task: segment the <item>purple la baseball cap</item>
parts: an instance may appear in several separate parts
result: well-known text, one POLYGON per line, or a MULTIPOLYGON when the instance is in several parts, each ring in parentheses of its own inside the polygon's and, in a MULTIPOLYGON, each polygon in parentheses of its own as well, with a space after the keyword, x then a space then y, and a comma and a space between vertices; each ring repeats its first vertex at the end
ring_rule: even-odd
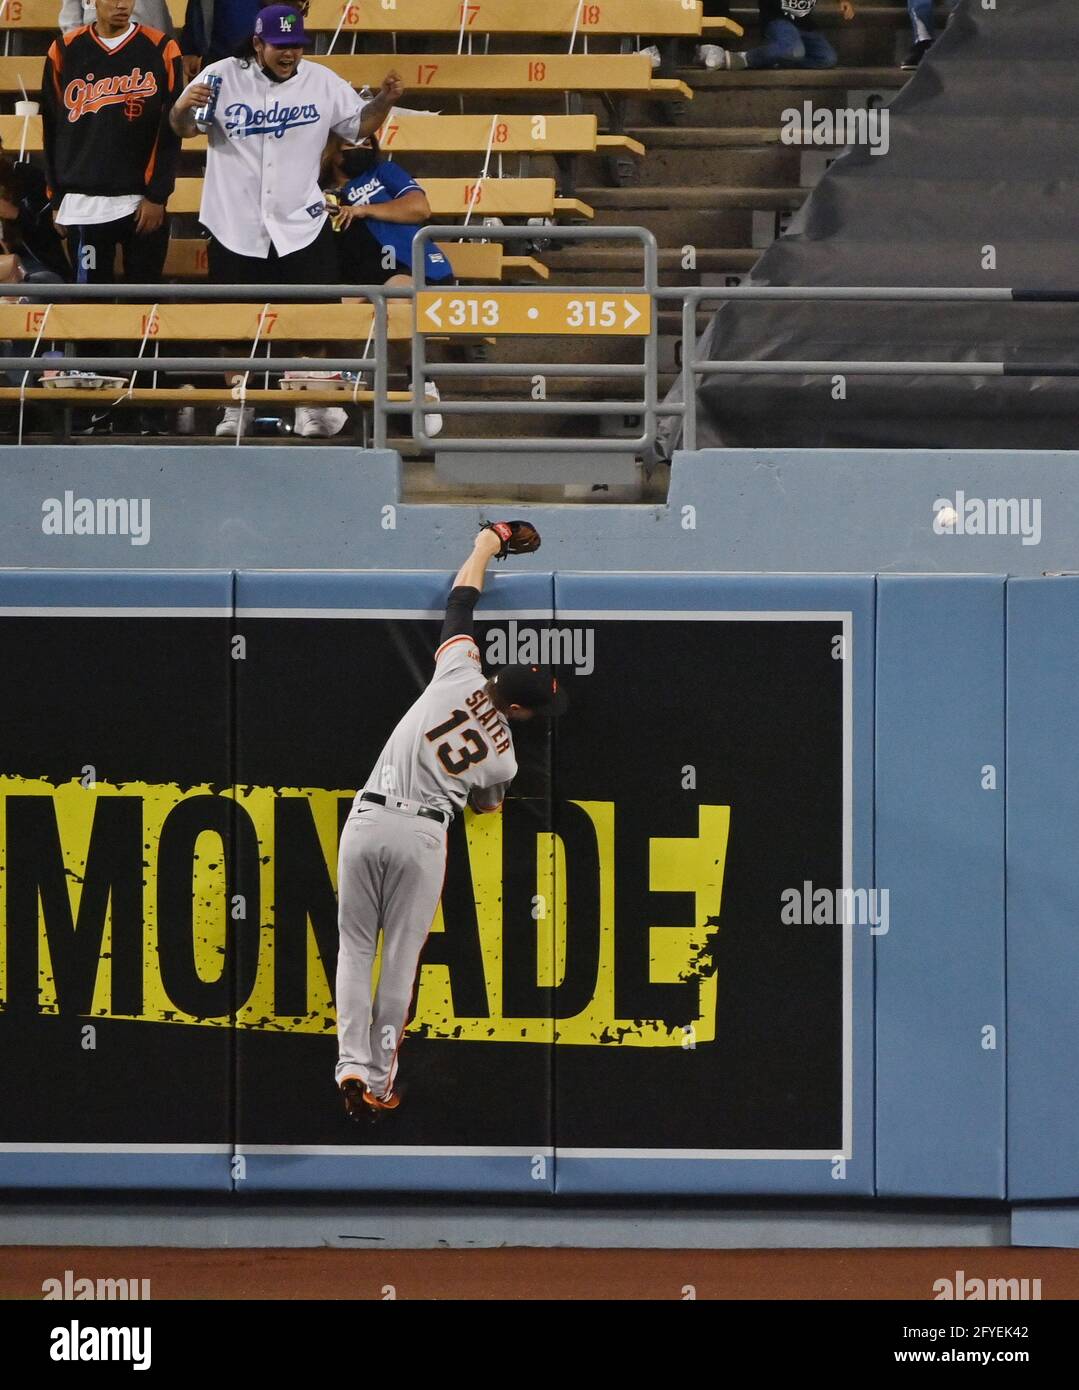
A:
POLYGON ((311 42, 304 30, 303 18, 300 13, 289 5, 277 4, 260 10, 255 21, 254 36, 260 38, 269 45, 283 47, 306 46, 311 42))

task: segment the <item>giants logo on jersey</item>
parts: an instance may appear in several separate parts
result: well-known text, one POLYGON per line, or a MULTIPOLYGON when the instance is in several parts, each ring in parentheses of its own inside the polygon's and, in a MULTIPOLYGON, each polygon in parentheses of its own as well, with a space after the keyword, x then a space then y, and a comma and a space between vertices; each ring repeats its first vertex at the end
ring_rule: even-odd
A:
POLYGON ((144 101, 158 92, 157 80, 152 72, 144 73, 137 65, 130 73, 97 79, 91 74, 71 80, 64 92, 64 103, 67 108, 69 122, 77 122, 86 114, 91 114, 109 105, 122 104, 129 119, 135 119, 141 114, 144 101))

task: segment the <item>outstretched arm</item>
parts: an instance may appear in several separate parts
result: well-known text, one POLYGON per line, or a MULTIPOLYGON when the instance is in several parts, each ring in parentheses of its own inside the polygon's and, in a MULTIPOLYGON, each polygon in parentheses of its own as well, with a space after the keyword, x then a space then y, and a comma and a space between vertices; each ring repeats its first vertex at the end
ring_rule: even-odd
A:
POLYGON ((490 561, 500 551, 502 544, 500 537, 491 529, 480 530, 474 542, 472 551, 459 570, 454 581, 454 587, 473 587, 481 592, 486 571, 490 561))
POLYGON ((493 557, 500 552, 502 542, 493 530, 485 529, 476 536, 471 553, 457 572, 449 597, 440 639, 440 645, 455 636, 472 635, 472 622, 473 610, 482 590, 488 565, 493 557))

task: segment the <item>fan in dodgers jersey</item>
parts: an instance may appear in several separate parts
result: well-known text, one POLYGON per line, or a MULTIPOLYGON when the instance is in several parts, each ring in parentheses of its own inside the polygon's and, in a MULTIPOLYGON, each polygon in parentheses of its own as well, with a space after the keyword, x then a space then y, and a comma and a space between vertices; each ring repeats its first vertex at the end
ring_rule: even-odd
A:
MULTIPOLYGON (((205 78, 215 76, 222 81, 210 130, 199 218, 209 235, 207 250, 209 279, 216 284, 339 284, 337 249, 319 179, 321 156, 332 132, 353 143, 378 130, 403 92, 402 80, 396 72, 387 73, 375 98, 367 100, 327 67, 302 59, 309 41, 299 11, 280 3, 261 10, 256 18, 250 57, 229 57, 208 65, 179 96, 169 117, 174 130, 185 138, 196 133, 194 113, 213 96, 205 78)), ((297 432, 310 437, 335 434, 345 425, 346 413, 334 406, 297 410, 297 432)), ((241 433, 252 411, 230 406, 217 430, 218 434, 241 433)))
POLYGON ((407 1025, 420 957, 443 890, 448 824, 469 803, 475 811, 498 812, 517 769, 510 724, 540 716, 560 715, 568 701, 549 667, 525 664, 507 666, 489 679, 483 677, 472 617, 491 558, 538 550, 541 536, 528 521, 486 523, 456 576, 449 595, 432 680, 396 726, 353 805, 341 836, 338 876, 340 942, 336 981, 339 1053, 335 1074, 350 1119, 371 1119, 398 1108, 401 1099, 395 1087, 399 1049, 407 1025), (380 934, 382 938, 379 980, 372 999, 373 967, 380 934))

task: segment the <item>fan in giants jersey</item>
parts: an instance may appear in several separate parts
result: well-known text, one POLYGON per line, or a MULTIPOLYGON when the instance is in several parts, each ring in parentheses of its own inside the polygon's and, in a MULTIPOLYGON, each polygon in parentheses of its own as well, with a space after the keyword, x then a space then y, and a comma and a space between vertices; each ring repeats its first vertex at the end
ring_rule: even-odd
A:
POLYGON ((449 597, 432 681, 396 726, 354 803, 342 833, 338 869, 340 942, 336 981, 339 1053, 335 1074, 349 1117, 361 1119, 397 1109, 400 1097, 395 1088, 399 1049, 408 1020, 420 956, 439 902, 444 882, 448 825, 467 802, 477 811, 498 812, 517 768, 511 731, 513 722, 560 714, 567 700, 550 668, 531 665, 508 666, 490 679, 483 677, 472 617, 490 559, 500 551, 501 541, 492 530, 484 529, 456 577, 449 597), (378 986, 372 999, 373 964, 380 933, 382 954, 378 986))
POLYGON ((160 278, 168 246, 165 206, 173 190, 180 143, 168 120, 182 81, 179 47, 161 31, 132 22, 132 0, 101 0, 95 24, 74 29, 52 43, 45 60, 41 91, 44 154, 49 188, 58 223, 69 230, 77 278, 81 282, 113 282, 117 247, 122 248, 124 275, 130 282, 152 282, 160 278))

